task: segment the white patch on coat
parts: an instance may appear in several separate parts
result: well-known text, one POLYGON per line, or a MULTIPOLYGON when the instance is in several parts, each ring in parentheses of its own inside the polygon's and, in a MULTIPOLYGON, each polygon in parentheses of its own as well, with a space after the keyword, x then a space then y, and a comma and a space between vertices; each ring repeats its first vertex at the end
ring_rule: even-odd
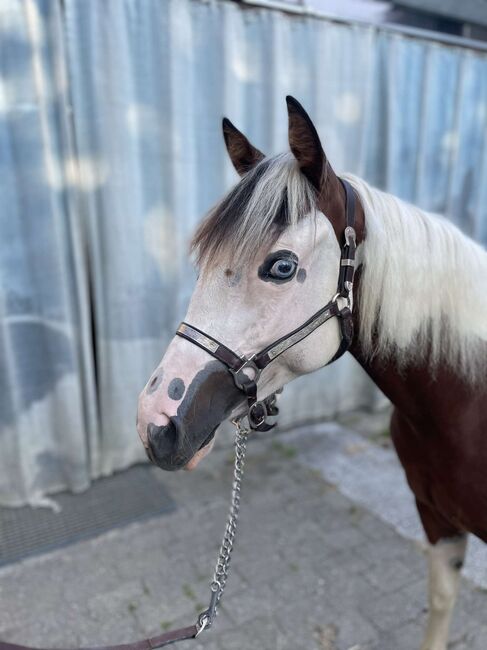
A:
POLYGON ((471 382, 485 378, 485 355, 482 350, 487 344, 487 252, 444 218, 424 211, 393 196, 379 191, 355 176, 344 175, 357 192, 365 212, 366 235, 361 252, 363 267, 360 286, 360 341, 369 357, 379 355, 383 357, 394 356, 400 366, 427 357, 433 369, 441 360, 471 382))
POLYGON ((465 557, 467 542, 467 536, 441 540, 437 544, 429 546, 429 609, 427 626, 425 638, 420 650, 447 650, 449 629, 453 609, 458 593, 461 567, 465 557))

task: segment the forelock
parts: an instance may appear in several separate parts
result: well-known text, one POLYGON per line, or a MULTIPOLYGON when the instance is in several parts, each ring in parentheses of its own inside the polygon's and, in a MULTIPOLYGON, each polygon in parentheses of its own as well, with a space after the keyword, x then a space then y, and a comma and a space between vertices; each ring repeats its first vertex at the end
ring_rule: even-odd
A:
POLYGON ((292 153, 288 153, 265 159, 244 175, 238 184, 215 206, 209 212, 197 230, 191 244, 191 249, 195 253, 197 264, 204 269, 214 266, 224 260, 237 260, 241 263, 250 259, 264 246, 269 247, 287 227, 294 225, 315 210, 316 202, 316 191, 300 170, 297 162, 292 153))

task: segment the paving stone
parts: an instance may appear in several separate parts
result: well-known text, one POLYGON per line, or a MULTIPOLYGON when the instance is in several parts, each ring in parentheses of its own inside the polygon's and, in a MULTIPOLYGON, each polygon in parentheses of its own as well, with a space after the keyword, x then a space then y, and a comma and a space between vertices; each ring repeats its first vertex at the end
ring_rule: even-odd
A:
POLYGON ((252 625, 247 625, 239 626, 230 631, 223 633, 219 639, 219 647, 223 650, 243 650, 247 648, 255 648, 261 650, 288 650, 288 640, 285 632, 277 626, 275 621, 272 616, 262 616, 254 619, 252 625))
POLYGON ((418 598, 418 591, 416 585, 410 585, 393 593, 362 601, 358 606, 359 610, 365 617, 368 621, 373 621, 374 625, 384 632, 388 632, 407 623, 424 616, 426 607, 418 598))
MULTIPOLYGON (((56 610, 36 618, 31 616, 21 624, 8 626, 8 622, 2 614, 2 621, 5 627, 0 627, 0 637, 3 641, 7 641, 18 644, 39 646, 40 639, 49 639, 54 647, 72 647, 78 645, 79 641, 79 612, 75 608, 69 607, 60 607, 56 610)), ((86 611, 81 614, 86 617, 86 611)))
POLYGON ((347 650, 356 646, 370 646, 378 640, 379 634, 372 624, 363 617, 359 612, 355 611, 351 617, 347 611, 342 612, 337 612, 334 619, 334 624, 338 631, 336 643, 339 649, 347 650))
POLYGON ((426 600, 426 561, 424 564, 423 571, 417 571, 416 568, 408 563, 409 556, 400 560, 392 558, 373 564, 368 564, 363 573, 367 581, 375 588, 386 594, 390 593, 419 580, 424 580, 423 585, 424 594, 426 600))
POLYGON ((397 531, 390 526, 373 515, 369 514, 366 510, 362 509, 362 515, 357 524, 361 530, 363 530, 370 539, 375 540, 393 540, 397 539, 397 531))
POLYGON ((487 625, 476 626, 476 629, 469 632, 465 633, 461 639, 454 642, 451 645, 452 650, 485 650, 487 647, 487 625))

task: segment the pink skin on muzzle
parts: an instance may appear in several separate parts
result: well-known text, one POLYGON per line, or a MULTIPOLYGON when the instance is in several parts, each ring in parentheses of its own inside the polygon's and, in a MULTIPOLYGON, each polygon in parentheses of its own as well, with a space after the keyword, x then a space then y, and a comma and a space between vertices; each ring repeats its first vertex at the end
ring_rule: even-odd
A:
MULTIPOLYGON (((197 409, 201 407, 201 416, 200 420, 204 421, 210 409, 203 406, 207 404, 211 406, 213 401, 211 395, 203 395, 204 385, 199 393, 197 376, 215 362, 210 355, 187 341, 179 337, 175 337, 171 342, 160 364, 152 374, 149 380, 139 396, 137 420, 137 431, 150 459, 154 460, 148 433, 149 426, 164 427, 170 424, 171 420, 177 417, 180 422, 184 420, 181 414, 181 406, 189 391, 191 393, 189 406, 190 414, 197 414, 197 409)), ((214 442, 214 437, 199 450, 198 443, 194 443, 195 447, 194 453, 183 468, 187 470, 195 469, 198 464, 212 449, 214 442)))

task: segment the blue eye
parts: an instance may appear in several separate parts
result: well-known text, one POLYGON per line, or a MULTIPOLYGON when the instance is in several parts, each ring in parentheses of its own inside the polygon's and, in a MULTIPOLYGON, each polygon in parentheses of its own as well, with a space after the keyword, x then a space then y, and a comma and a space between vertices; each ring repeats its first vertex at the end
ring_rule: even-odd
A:
POLYGON ((291 278, 294 274, 297 268, 297 264, 294 260, 287 258, 276 260, 268 272, 269 276, 273 277, 277 279, 287 279, 291 278))
POLYGON ((294 252, 287 250, 279 250, 270 253, 259 268, 258 273, 259 278, 266 282, 273 282, 277 284, 281 284, 292 280, 298 268, 298 257, 294 252))

